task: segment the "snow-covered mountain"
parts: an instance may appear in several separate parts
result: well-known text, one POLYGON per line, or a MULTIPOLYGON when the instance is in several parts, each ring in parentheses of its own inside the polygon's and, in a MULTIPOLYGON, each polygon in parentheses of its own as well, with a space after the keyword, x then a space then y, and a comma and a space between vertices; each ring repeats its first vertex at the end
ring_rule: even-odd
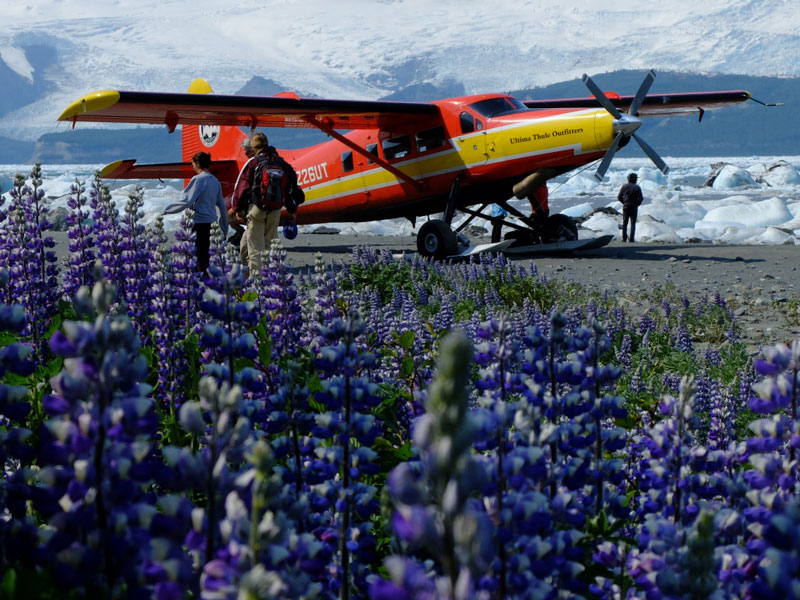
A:
POLYGON ((218 93, 236 93, 255 75, 304 93, 343 98, 379 98, 411 85, 457 83, 468 93, 521 89, 600 72, 629 69, 782 76, 800 76, 800 15, 795 0, 666 0, 649 4, 636 0, 494 0, 237 0, 228 4, 213 0, 23 0, 1 3, 0 20, 0 135, 29 140, 56 129, 56 118, 68 104, 89 91, 108 88, 183 92, 194 77, 205 76, 218 93))

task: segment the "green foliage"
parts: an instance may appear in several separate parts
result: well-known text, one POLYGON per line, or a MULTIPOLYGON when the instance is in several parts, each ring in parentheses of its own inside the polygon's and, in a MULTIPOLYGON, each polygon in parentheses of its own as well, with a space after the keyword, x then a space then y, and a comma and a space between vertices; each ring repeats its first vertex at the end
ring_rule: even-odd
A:
POLYGON ((108 597, 107 591, 98 589, 91 589, 80 591, 76 589, 65 590, 62 582, 55 580, 53 576, 49 570, 26 568, 12 568, 5 573, 0 581, 0 600, 26 600, 30 599, 45 600, 101 600, 108 597))
MULTIPOLYGON (((630 523, 625 519, 617 519, 609 518, 605 511, 601 510, 596 516, 587 520, 584 535, 580 542, 580 546, 584 549, 585 558, 582 562, 585 566, 585 570, 581 572, 580 578, 588 584, 594 583, 598 577, 612 580, 622 589, 624 598, 625 593, 634 583, 633 579, 622 570, 616 573, 610 568, 598 563, 590 558, 600 542, 610 542, 614 544, 635 547, 637 540, 624 535, 624 527, 630 523)), ((630 492, 626 498, 626 506, 630 501, 634 492, 630 492)))
MULTIPOLYGON (((463 322, 468 320, 479 310, 474 300, 470 298, 466 298, 456 303, 453 309, 454 319, 457 322, 463 322)), ((485 314, 481 311, 479 317, 484 318, 485 314)))
POLYGON ((796 327, 800 327, 800 299, 796 298, 791 298, 782 303, 781 311, 786 321, 787 325, 794 328, 796 327))
POLYGON ((735 330, 733 321, 729 312, 725 307, 714 304, 702 307, 701 314, 697 315, 697 311, 688 310, 684 312, 684 323, 687 327, 694 340, 703 342, 718 343, 724 342, 727 338, 728 332, 735 330))
POLYGON ((719 351, 721 359, 720 365, 708 365, 709 376, 727 385, 739 385, 739 375, 743 369, 748 369, 751 365, 751 359, 747 353, 746 347, 740 343, 731 343, 723 346, 719 351))
POLYGON ((422 318, 426 321, 431 321, 438 314, 441 309, 441 301, 434 299, 430 299, 429 302, 419 307, 419 311, 422 318))
POLYGON ((522 307, 526 300, 530 302, 541 311, 546 313, 556 307, 568 304, 572 306, 588 299, 590 295, 584 287, 577 283, 554 280, 547 280, 530 275, 509 279, 507 273, 497 272, 470 285, 477 291, 483 293, 492 288, 496 291, 497 296, 501 299, 503 306, 510 309, 522 307))
POLYGON ((355 264, 349 267, 350 279, 345 278, 340 281, 339 286, 344 291, 357 291, 364 288, 371 287, 376 289, 384 303, 391 299, 396 290, 403 290, 415 296, 411 266, 404 262, 385 264, 373 264, 366 266, 355 264))

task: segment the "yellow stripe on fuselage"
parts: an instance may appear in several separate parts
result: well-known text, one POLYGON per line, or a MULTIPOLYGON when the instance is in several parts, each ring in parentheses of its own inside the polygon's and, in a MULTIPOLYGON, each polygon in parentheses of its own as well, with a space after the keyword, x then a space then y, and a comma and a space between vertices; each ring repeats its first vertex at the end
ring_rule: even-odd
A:
MULTIPOLYGON (((522 120, 482 131, 461 135, 450 139, 452 147, 444 151, 399 162, 392 165, 417 180, 472 168, 569 150, 576 155, 601 151, 609 147, 613 139, 612 116, 604 110, 591 109, 532 120, 522 120)), ((398 177, 376 165, 371 169, 309 186, 304 188, 307 204, 374 190, 403 183, 398 177)))
POLYGON ((613 118, 607 111, 592 109, 533 120, 516 122, 489 130, 487 138, 487 152, 490 156, 489 163, 520 159, 572 149, 575 155, 591 153, 603 150, 609 147, 613 139, 613 118))

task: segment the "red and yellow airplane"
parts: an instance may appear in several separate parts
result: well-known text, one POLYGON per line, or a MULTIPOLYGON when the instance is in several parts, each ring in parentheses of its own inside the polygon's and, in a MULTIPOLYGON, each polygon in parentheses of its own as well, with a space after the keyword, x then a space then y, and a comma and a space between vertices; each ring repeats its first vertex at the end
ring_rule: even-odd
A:
MULTIPOLYGON (((230 194, 240 169, 247 159, 240 143, 257 127, 317 128, 334 139, 300 150, 278 150, 295 168, 307 199, 296 214, 298 224, 361 221, 406 217, 414 223, 416 217, 443 214, 422 224, 417 237, 418 250, 425 256, 444 257, 457 253, 460 235, 450 227, 455 211, 491 219, 481 211, 495 202, 525 221, 527 217, 506 202, 513 196, 523 199, 546 180, 600 159, 595 176, 601 181, 616 151, 633 138, 664 174, 669 169, 657 153, 636 134, 643 116, 668 116, 692 114, 749 100, 752 96, 744 90, 647 95, 656 74, 650 70, 634 97, 603 93, 587 74, 582 77, 593 96, 585 98, 521 101, 507 94, 486 94, 440 100, 428 103, 301 98, 290 92, 271 97, 215 95, 206 80, 196 79, 185 94, 126 91, 97 91, 77 100, 65 110, 58 120, 127 123, 166 124, 170 131, 182 125, 182 163, 137 165, 133 159, 111 163, 102 172, 103 177, 120 179, 191 178, 190 157, 199 150, 210 152, 225 195, 230 194)), ((546 241, 577 238, 575 225, 562 214, 550 217, 546 241)), ((502 221, 511 228, 524 229, 516 223, 502 221)))

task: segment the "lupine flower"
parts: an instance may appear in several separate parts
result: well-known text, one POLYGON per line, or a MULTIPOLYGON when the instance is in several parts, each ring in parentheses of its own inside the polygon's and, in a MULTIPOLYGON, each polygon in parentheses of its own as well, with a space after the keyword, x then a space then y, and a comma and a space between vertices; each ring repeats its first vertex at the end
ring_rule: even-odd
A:
POLYGON ((51 250, 55 245, 53 238, 43 236, 50 226, 47 217, 48 210, 44 203, 40 164, 36 164, 31 174, 31 189, 26 185, 24 176, 18 174, 10 194, 12 199, 6 236, 8 267, 10 275, 9 286, 9 297, 22 303, 30 317, 25 335, 31 339, 34 348, 40 359, 45 357, 47 350, 47 342, 44 336, 52 318, 58 313, 58 278, 59 274, 55 252, 51 250))
MULTIPOLYGON (((487 519, 470 501, 470 497, 484 487, 484 472, 468 453, 475 427, 467 412, 466 376, 471 358, 471 346, 463 335, 456 333, 443 340, 438 374, 426 398, 426 414, 419 418, 414 427, 414 440, 420 452, 420 470, 412 470, 405 465, 397 466, 390 476, 389 489, 395 508, 392 526, 402 541, 412 548, 425 546, 440 565, 444 579, 434 587, 450 589, 443 596, 465 598, 475 596, 473 591, 478 579, 478 569, 485 568, 487 551, 491 547, 487 519)), ((424 570, 408 562, 389 561, 393 571, 391 590, 403 589, 408 598, 419 589, 431 589, 422 579, 424 570), (409 569, 416 575, 408 579, 409 569)), ((374 581, 370 593, 385 594, 389 592, 390 584, 374 581)))
POLYGON ((95 249, 95 241, 87 207, 88 199, 85 193, 85 184, 77 180, 71 186, 67 206, 72 210, 67 216, 70 255, 68 259, 68 266, 64 276, 63 292, 67 299, 71 299, 82 285, 91 286, 94 282, 93 278, 94 266, 96 258, 95 249))
POLYGON ((146 336, 151 329, 149 306, 150 276, 152 271, 151 260, 145 226, 141 222, 144 215, 142 209, 144 192, 138 185, 135 190, 129 194, 124 213, 120 222, 118 247, 122 255, 121 272, 123 283, 124 301, 132 321, 142 336, 146 336))
POLYGON ((127 317, 108 317, 114 294, 109 285, 97 274, 98 281, 91 292, 85 287, 79 290, 76 305, 83 315, 98 314, 94 322, 65 322, 62 330, 54 334, 50 342, 53 353, 64 358, 64 368, 52 381, 53 394, 44 396, 43 406, 49 417, 42 434, 41 457, 42 468, 36 475, 37 486, 32 489, 33 505, 49 525, 50 533, 43 545, 51 551, 49 560, 62 572, 69 573, 75 585, 88 589, 98 586, 113 595, 124 589, 135 595, 146 589, 141 569, 150 547, 142 541, 150 539, 148 530, 153 498, 148 492, 153 480, 154 435, 158 425, 149 386, 142 383, 146 375, 146 361, 139 354, 138 336, 127 317))

